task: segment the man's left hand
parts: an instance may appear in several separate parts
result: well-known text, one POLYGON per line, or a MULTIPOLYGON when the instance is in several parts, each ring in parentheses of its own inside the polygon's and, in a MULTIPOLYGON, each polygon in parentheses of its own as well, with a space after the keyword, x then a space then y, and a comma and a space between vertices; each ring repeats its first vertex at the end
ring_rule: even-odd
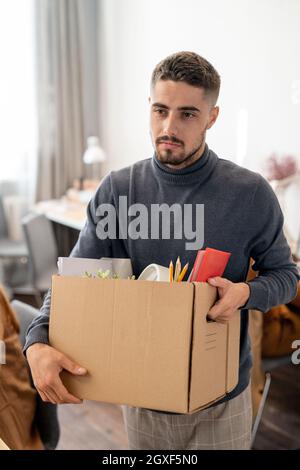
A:
POLYGON ((249 297, 250 293, 250 289, 247 283, 242 282, 238 283, 234 283, 227 279, 220 277, 209 278, 207 282, 211 285, 218 288, 219 299, 213 306, 208 313, 208 317, 216 322, 225 323, 229 320, 236 310, 245 305, 249 297))

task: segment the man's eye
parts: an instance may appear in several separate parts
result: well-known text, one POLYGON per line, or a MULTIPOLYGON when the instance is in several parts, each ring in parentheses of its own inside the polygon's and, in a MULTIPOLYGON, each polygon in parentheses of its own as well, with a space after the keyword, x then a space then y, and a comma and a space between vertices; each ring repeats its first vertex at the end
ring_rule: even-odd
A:
POLYGON ((183 114, 184 118, 189 119, 193 118, 195 115, 189 112, 184 112, 183 114))
POLYGON ((165 115, 166 111, 167 110, 156 108, 158 109, 154 109, 154 112, 158 114, 159 115, 165 115))

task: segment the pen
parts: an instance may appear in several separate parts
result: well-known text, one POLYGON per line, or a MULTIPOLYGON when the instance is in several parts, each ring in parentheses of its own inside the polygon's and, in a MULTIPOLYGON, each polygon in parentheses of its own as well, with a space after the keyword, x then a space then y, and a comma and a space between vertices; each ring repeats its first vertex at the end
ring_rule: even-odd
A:
POLYGON ((185 275, 187 271, 189 263, 187 263, 182 270, 177 280, 177 282, 181 282, 185 275))
POLYGON ((181 266, 180 257, 178 256, 176 263, 175 269, 174 280, 175 281, 177 281, 181 271, 181 266))
POLYGON ((169 281, 172 282, 173 282, 173 263, 171 260, 169 267, 169 281))

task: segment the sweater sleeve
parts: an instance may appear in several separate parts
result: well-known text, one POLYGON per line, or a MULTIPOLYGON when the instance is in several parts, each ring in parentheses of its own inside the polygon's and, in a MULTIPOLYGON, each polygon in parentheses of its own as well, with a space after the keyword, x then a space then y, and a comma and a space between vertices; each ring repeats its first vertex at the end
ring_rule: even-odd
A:
MULTIPOLYGON (((97 209, 101 203, 107 203, 113 204, 113 197, 110 179, 110 175, 107 175, 99 186, 95 195, 88 204, 87 211, 87 219, 84 227, 80 233, 78 240, 70 255, 74 257, 91 258, 111 257, 111 240, 107 238, 103 240, 98 239, 96 231, 99 218, 96 214, 97 209)), ((26 341, 23 350, 25 354, 29 346, 35 343, 40 343, 49 344, 49 321, 51 301, 51 289, 49 289, 46 295, 39 314, 30 325, 27 331, 26 341)))
POLYGON ((260 176, 252 202, 249 214, 248 223, 248 228, 250 233, 249 242, 249 248, 250 256, 254 261, 253 270, 259 272, 258 277, 246 283, 250 286, 250 296, 243 308, 248 309, 255 309, 266 312, 274 306, 288 303, 296 296, 299 278, 298 269, 292 259, 291 251, 283 232, 283 225, 284 221, 282 212, 276 196, 273 190, 269 184, 264 178, 260 176))

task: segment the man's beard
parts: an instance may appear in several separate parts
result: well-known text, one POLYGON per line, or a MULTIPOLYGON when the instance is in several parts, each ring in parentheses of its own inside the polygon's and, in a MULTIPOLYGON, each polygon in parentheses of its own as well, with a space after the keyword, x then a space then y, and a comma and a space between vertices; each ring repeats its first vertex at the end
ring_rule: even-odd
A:
POLYGON ((181 154, 174 155, 172 149, 166 149, 161 152, 158 150, 156 150, 157 157, 160 162, 164 164, 170 164, 176 166, 182 165, 184 162, 188 166, 198 159, 194 157, 196 154, 199 159, 200 155, 197 155, 202 146, 205 139, 205 131, 201 136, 201 141, 199 145, 187 154, 183 151, 181 154))

